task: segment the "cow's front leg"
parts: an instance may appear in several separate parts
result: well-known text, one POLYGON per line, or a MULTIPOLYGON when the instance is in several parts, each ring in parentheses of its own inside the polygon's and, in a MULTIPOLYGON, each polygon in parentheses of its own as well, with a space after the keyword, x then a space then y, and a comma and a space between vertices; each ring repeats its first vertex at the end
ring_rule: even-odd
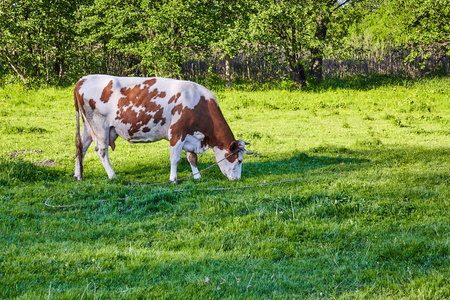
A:
POLYGON ((193 152, 187 152, 187 158, 190 164, 192 171, 194 180, 195 179, 200 179, 201 177, 200 173, 197 167, 197 163, 198 157, 197 159, 197 154, 193 152))
POLYGON ((181 154, 183 145, 181 141, 178 141, 174 146, 170 146, 170 156, 171 166, 170 177, 170 181, 174 183, 177 183, 177 165, 180 159, 181 154))

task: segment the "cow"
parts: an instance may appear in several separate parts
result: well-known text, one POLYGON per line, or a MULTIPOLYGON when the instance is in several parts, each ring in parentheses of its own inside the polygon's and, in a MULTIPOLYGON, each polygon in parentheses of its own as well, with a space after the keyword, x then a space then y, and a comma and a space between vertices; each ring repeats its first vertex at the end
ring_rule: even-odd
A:
POLYGON ((135 77, 117 77, 106 75, 87 75, 78 81, 74 89, 74 96, 76 115, 76 157, 74 177, 78 180, 82 179, 84 157, 91 143, 95 142, 95 150, 110 180, 116 176, 109 161, 108 148, 115 149, 115 141, 119 136, 131 143, 155 142, 164 139, 168 140, 170 145, 170 181, 177 184, 177 165, 180 159, 181 151, 185 149, 195 180, 201 177, 197 167, 197 154, 201 154, 209 148, 213 149, 217 163, 224 175, 231 180, 240 179, 244 153, 253 154, 245 149, 246 144, 242 139, 236 140, 220 109, 214 94, 206 88, 193 82, 165 78, 151 77, 147 78, 135 77), (83 129, 80 135, 80 113, 83 121, 83 129))

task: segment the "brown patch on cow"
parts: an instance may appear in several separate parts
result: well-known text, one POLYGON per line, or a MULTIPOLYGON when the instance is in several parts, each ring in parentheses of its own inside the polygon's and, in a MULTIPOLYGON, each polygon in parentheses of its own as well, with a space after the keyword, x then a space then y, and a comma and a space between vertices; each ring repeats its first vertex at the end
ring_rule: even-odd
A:
MULTIPOLYGON (((204 134, 205 138, 202 142, 202 146, 208 145, 212 148, 217 147, 222 150, 227 150, 227 155, 231 154, 229 147, 233 141, 236 141, 233 134, 214 98, 207 101, 203 95, 196 106, 192 109, 185 107, 181 104, 175 106, 171 111, 172 115, 176 113, 180 113, 181 117, 176 123, 171 126, 171 134, 170 145, 174 146, 179 140, 184 141, 187 135, 192 135, 197 131, 204 134)), ((237 158, 237 155, 232 155, 226 159, 233 163, 237 158)))
POLYGON ((173 102, 176 103, 177 103, 177 102, 181 95, 181 93, 177 93, 177 94, 172 96, 169 100, 168 102, 169 104, 173 102))
POLYGON ((181 114, 183 111, 183 104, 179 104, 179 105, 173 107, 171 113, 173 115, 175 115, 175 113, 181 114))
POLYGON ((156 88, 150 91, 148 90, 156 81, 156 79, 151 79, 144 82, 141 88, 141 84, 137 85, 132 88, 123 87, 120 91, 123 96, 119 99, 116 120, 120 120, 125 124, 131 124, 130 128, 128 131, 129 135, 132 136, 151 121, 156 124, 164 125, 166 121, 163 117, 163 107, 155 102, 157 98, 163 98, 167 95, 164 91, 160 92, 156 88))
POLYGON ((113 81, 112 79, 104 89, 103 90, 100 99, 103 103, 107 103, 109 100, 113 92, 112 88, 113 86, 113 81))
POLYGON ((145 133, 150 132, 150 128, 149 127, 145 127, 141 130, 145 133))
POLYGON ((150 87, 156 83, 156 78, 151 78, 151 79, 144 81, 143 84, 148 86, 149 87, 150 87))
POLYGON ((196 153, 189 152, 188 154, 187 152, 187 158, 189 162, 192 166, 197 167, 198 158, 196 153))
POLYGON ((96 106, 95 101, 92 99, 90 99, 89 101, 89 105, 93 111, 94 109, 95 111, 96 106))
POLYGON ((166 119, 162 117, 163 113, 163 109, 158 110, 156 113, 155 113, 153 117, 154 121, 152 121, 156 124, 160 122, 161 124, 159 125, 163 126, 166 122, 166 119))

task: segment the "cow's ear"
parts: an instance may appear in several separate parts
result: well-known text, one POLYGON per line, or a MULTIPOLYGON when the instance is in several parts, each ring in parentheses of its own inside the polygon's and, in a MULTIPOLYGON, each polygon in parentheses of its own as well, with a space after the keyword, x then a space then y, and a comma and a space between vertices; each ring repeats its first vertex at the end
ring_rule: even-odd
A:
POLYGON ((229 146, 229 148, 230 152, 234 152, 237 151, 239 146, 237 142, 236 141, 232 141, 229 146))

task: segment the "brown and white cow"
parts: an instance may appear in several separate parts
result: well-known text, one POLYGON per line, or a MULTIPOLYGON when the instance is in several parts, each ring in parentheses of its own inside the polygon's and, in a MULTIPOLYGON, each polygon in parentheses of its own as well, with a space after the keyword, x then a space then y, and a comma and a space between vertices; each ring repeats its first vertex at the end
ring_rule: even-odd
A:
POLYGON ((185 150, 195 178, 200 178, 197 167, 197 154, 202 154, 207 148, 212 148, 221 171, 232 181, 241 178, 241 169, 244 153, 252 154, 245 149, 245 142, 241 140, 236 140, 220 109, 213 93, 201 85, 192 82, 161 78, 117 77, 105 75, 89 75, 80 79, 75 87, 74 93, 77 121, 75 178, 81 181, 83 169, 83 159, 90 144, 94 141, 96 151, 110 179, 116 176, 109 161, 108 152, 108 144, 113 151, 115 147, 115 141, 119 136, 131 143, 150 142, 166 139, 170 142, 170 158, 171 164, 170 181, 177 182, 177 167, 182 150, 185 150), (83 130, 80 136, 80 111, 83 119, 83 130))

